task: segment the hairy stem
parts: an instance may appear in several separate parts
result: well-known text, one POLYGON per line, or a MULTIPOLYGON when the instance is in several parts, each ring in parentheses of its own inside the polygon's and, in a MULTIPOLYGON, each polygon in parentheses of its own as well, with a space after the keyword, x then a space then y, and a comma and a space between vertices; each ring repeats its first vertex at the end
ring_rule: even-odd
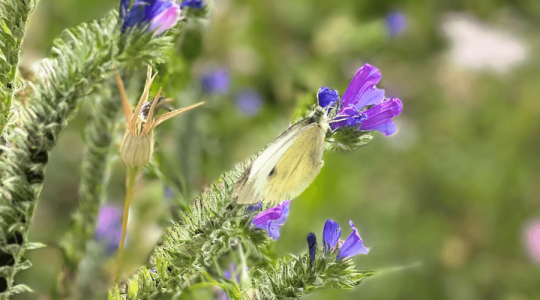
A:
POLYGON ((171 46, 171 37, 154 38, 143 30, 135 30, 122 34, 117 25, 118 21, 117 13, 113 12, 100 20, 82 24, 73 29, 65 31, 60 39, 56 40, 52 58, 44 61, 42 65, 38 83, 32 86, 32 93, 29 106, 19 105, 21 119, 19 123, 5 130, 6 145, 0 147, 0 255, 5 255, 10 263, 0 269, 0 281, 5 282, 6 289, 0 290, 0 297, 9 297, 16 293, 28 290, 24 285, 14 285, 15 274, 31 266, 23 257, 24 252, 34 246, 27 241, 27 234, 32 216, 43 185, 45 170, 50 152, 56 143, 58 136, 69 120, 76 113, 81 102, 103 78, 104 74, 110 73, 114 64, 135 67, 139 67, 160 60, 164 49, 171 46))
POLYGON ((11 104, 13 96, 17 88, 16 77, 19 61, 21 49, 21 45, 25 32, 26 25, 28 17, 35 6, 36 0, 7 0, 0 2, 0 40, 3 40, 0 43, 0 137, 10 115, 11 104))

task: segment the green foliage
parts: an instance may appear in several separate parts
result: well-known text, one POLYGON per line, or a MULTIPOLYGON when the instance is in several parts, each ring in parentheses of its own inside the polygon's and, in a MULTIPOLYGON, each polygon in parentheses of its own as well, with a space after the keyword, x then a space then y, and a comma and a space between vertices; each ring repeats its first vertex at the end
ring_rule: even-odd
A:
POLYGON ((13 282, 16 273, 29 267, 29 263, 22 258, 24 252, 34 246, 28 242, 27 233, 35 206, 43 185, 45 168, 47 164, 49 153, 54 146, 62 129, 66 126, 69 119, 75 114, 83 99, 101 82, 105 75, 109 74, 115 64, 134 68, 161 61, 163 52, 172 45, 172 36, 153 37, 142 28, 132 30, 121 35, 117 12, 112 12, 100 20, 81 24, 75 28, 65 31, 59 39, 55 41, 51 58, 42 63, 37 83, 31 84, 32 92, 29 106, 18 105, 21 121, 12 127, 6 129, 4 137, 10 144, 1 147, 0 168, 0 200, 0 250, 13 264, 1 268, 1 275, 7 282, 7 289, 0 293, 0 297, 7 297, 21 291, 13 282))
POLYGON ((11 102, 15 91, 21 88, 16 81, 16 77, 19 60, 21 43, 24 36, 27 19, 34 7, 36 2, 35 0, 5 0, 0 3, 0 136, 10 116, 11 102))
POLYGON ((269 238, 264 230, 254 228, 250 223, 257 212, 249 210, 247 205, 237 205, 230 195, 235 182, 241 173, 242 165, 225 174, 208 190, 199 196, 182 215, 182 220, 171 227, 166 235, 164 243, 153 253, 151 270, 143 267, 127 285, 130 294, 129 298, 124 295, 111 293, 109 299, 169 299, 182 294, 187 289, 192 289, 198 284, 219 286, 235 299, 294 299, 320 288, 351 288, 359 284, 362 279, 376 273, 369 271, 356 271, 351 259, 336 261, 336 253, 325 255, 319 252, 314 268, 310 268, 307 253, 299 257, 290 255, 276 260, 268 252, 268 247, 273 241, 269 238), (225 255, 234 256, 238 251, 243 258, 242 245, 246 245, 249 262, 259 266, 250 272, 252 279, 247 285, 254 288, 240 288, 235 280, 224 279, 217 263, 225 255))
POLYGON ((110 154, 117 151, 113 144, 115 130, 121 105, 115 84, 112 80, 108 80, 91 96, 93 113, 89 120, 84 132, 85 148, 81 169, 81 173, 78 208, 73 217, 71 228, 62 241, 65 263, 73 270, 85 252, 87 240, 91 238, 94 232, 98 212, 105 199, 106 189, 109 179, 108 171, 110 160, 110 154))
POLYGON ((374 136, 374 131, 361 131, 357 128, 341 128, 334 132, 330 137, 326 139, 325 144, 325 149, 332 151, 352 151, 357 149, 362 146, 369 144, 372 140, 374 136))
POLYGON ((138 299, 154 299, 163 293, 171 295, 181 292, 216 260, 231 250, 231 245, 244 244, 254 253, 259 253, 272 241, 264 231, 252 227, 251 222, 255 213, 247 209, 246 205, 236 205, 235 200, 231 198, 232 187, 241 173, 240 167, 236 169, 225 174, 207 191, 200 195, 181 216, 181 221, 172 226, 167 233, 163 245, 156 250, 151 260, 156 270, 156 274, 151 274, 144 268, 136 275, 139 287, 137 295, 138 299))
POLYGON ((274 265, 267 268, 257 269, 252 272, 254 279, 254 284, 258 289, 260 299, 297 299, 301 296, 318 289, 329 288, 349 289, 355 287, 366 277, 377 274, 372 271, 360 271, 356 270, 351 259, 336 260, 336 253, 325 255, 322 251, 318 251, 313 267, 310 266, 309 257, 307 253, 300 256, 288 255, 278 260, 274 265))

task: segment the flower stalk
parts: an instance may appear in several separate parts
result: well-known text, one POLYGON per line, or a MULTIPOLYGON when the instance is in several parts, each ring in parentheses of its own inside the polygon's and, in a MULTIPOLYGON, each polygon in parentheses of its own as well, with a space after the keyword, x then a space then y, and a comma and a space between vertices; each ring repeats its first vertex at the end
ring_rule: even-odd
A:
POLYGON ((149 102, 148 98, 151 86, 157 74, 152 75, 152 68, 148 65, 147 72, 147 77, 143 93, 134 112, 127 98, 122 80, 117 70, 115 68, 116 80, 119 90, 123 110, 127 125, 126 132, 120 150, 120 157, 126 167, 126 194, 124 208, 122 227, 122 233, 117 255, 117 271, 115 283, 119 280, 119 273, 122 262, 129 214, 129 210, 133 194, 133 189, 136 177, 139 171, 150 161, 153 152, 154 138, 153 129, 166 120, 204 104, 204 102, 197 103, 188 107, 168 112, 156 117, 157 107, 162 99, 162 89, 160 88, 156 96, 149 102), (143 108, 150 106, 147 114, 143 108))

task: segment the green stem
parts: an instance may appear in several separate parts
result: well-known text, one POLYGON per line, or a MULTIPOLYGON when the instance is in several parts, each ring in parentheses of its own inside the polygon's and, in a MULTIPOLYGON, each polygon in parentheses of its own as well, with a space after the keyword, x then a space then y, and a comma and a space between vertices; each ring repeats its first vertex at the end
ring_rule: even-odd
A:
POLYGON ((117 261, 117 271, 115 283, 116 283, 118 279, 123 257, 123 252, 125 240, 127 229, 128 218, 129 214, 129 210, 132 197, 134 182, 140 168, 134 167, 127 167, 126 182, 126 196, 124 206, 123 218, 122 229, 122 233, 120 243, 118 248, 117 261))

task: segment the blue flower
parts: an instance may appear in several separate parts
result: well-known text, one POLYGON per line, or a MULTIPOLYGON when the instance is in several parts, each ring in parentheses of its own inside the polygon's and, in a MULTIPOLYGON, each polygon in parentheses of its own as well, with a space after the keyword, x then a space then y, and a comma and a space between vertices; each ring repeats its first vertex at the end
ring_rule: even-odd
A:
POLYGON ((122 219, 123 213, 121 208, 110 204, 104 204, 100 210, 97 220, 97 225, 94 234, 94 239, 103 244, 105 252, 108 255, 112 254, 117 249, 121 239, 122 231, 122 219))
POLYGON ((120 7, 120 14, 124 21, 122 29, 124 33, 128 28, 149 24, 149 31, 154 31, 154 35, 158 35, 173 27, 178 21, 180 13, 180 7, 176 2, 167 0, 136 0, 131 9, 127 9, 131 0, 121 0, 120 7))
POLYGON ((263 100, 261 96, 257 91, 250 89, 246 89, 238 94, 236 98, 236 105, 239 111, 246 115, 251 116, 257 115, 260 111, 263 105, 263 100))
POLYGON ((256 228, 258 228, 266 230, 269 236, 275 240, 278 240, 280 236, 280 228, 285 222, 288 216, 289 212, 289 206, 290 200, 286 200, 279 205, 275 207, 269 209, 256 215, 252 222, 256 228))
POLYGON ((359 254, 367 254, 370 250, 363 245, 363 241, 360 236, 352 221, 348 221, 353 231, 341 246, 339 255, 338 255, 337 259, 350 258, 359 254))
POLYGON ((230 86, 230 79, 227 70, 220 68, 215 68, 204 74, 201 78, 201 84, 203 92, 218 95, 226 94, 229 90, 230 86))
POLYGON ((333 249, 336 245, 339 239, 341 232, 340 225, 339 227, 338 223, 330 219, 328 219, 325 224, 323 231, 323 243, 326 254, 327 253, 333 249))
POLYGON ((204 5, 204 1, 202 0, 187 0, 182 2, 180 8, 183 9, 186 7, 188 7, 196 9, 201 9, 204 5))
POLYGON ((310 259, 310 265, 313 266, 316 256, 316 250, 317 248, 316 235, 312 232, 308 234, 307 238, 309 255, 310 259))
POLYGON ((407 25, 407 20, 404 14, 400 12, 392 12, 387 15, 385 19, 385 24, 390 36, 395 37, 400 35, 406 29, 407 25))
POLYGON ((361 238, 359 234, 352 221, 348 221, 353 231, 350 236, 346 239, 344 243, 339 247, 338 243, 341 232, 340 226, 334 221, 330 219, 328 219, 324 226, 323 235, 323 241, 326 254, 335 249, 339 249, 339 253, 337 259, 350 258, 356 255, 361 254, 367 254, 370 250, 364 246, 361 238))
POLYGON ((253 212, 258 210, 262 208, 263 205, 262 202, 259 201, 256 205, 249 205, 247 209, 248 211, 252 211, 253 212))
POLYGON ((321 88, 318 93, 318 99, 320 107, 327 108, 328 114, 333 110, 337 110, 331 121, 331 126, 332 130, 337 130, 344 127, 353 127, 365 131, 377 130, 388 136, 394 134, 397 130, 392 118, 400 114, 403 108, 402 103, 398 98, 393 98, 385 101, 385 91, 376 87, 381 79, 381 73, 377 68, 368 64, 364 64, 358 71, 352 80, 340 101, 338 92, 325 87, 321 88))

